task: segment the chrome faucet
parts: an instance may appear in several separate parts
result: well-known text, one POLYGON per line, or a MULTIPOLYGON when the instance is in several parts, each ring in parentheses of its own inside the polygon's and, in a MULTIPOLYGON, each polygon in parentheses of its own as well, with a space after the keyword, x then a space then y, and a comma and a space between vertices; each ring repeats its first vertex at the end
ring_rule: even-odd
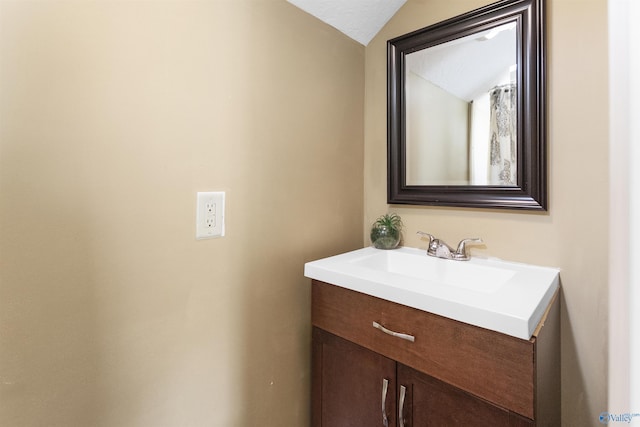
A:
POLYGON ((484 242, 479 238, 469 238, 461 240, 455 250, 441 240, 428 233, 418 231, 417 234, 429 238, 429 242, 427 251, 427 255, 445 259, 464 261, 471 259, 466 250, 467 244, 480 243, 484 242))

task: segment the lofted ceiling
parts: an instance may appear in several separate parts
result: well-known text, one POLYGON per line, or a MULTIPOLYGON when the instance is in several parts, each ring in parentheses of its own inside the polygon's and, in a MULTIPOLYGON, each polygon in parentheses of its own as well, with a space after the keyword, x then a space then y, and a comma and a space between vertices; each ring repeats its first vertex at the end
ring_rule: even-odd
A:
MULTIPOLYGON (((497 78, 515 63, 516 56, 515 47, 516 37, 513 25, 504 25, 500 31, 490 30, 470 36, 469 39, 484 41, 494 38, 490 43, 473 43, 459 44, 459 41, 446 43, 447 49, 442 51, 438 48, 432 48, 427 51, 408 56, 407 66, 409 70, 463 100, 470 101, 480 93, 485 93, 498 82, 497 78)), ((407 0, 286 0, 290 3, 335 28, 365 46, 367 45, 404 4, 407 0)))
POLYGON ((286 0, 290 3, 337 29, 351 38, 366 46, 407 0, 286 0))

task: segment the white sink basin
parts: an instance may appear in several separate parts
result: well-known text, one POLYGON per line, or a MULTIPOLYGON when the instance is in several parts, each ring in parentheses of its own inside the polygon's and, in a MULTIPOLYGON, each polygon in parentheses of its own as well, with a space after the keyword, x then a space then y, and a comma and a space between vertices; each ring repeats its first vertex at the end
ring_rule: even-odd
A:
POLYGON ((427 256, 425 250, 404 247, 392 250, 380 250, 370 247, 307 263, 304 270, 304 276, 481 327, 524 339, 530 339, 545 310, 559 286, 559 269, 542 267, 491 259, 472 258, 468 261, 453 261, 427 256))

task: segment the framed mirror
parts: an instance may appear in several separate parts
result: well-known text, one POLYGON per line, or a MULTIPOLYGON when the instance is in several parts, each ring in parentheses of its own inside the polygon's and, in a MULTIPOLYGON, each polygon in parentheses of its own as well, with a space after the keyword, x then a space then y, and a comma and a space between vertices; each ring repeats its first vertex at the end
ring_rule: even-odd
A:
POLYGON ((546 147, 546 111, 543 0, 504 0, 387 41, 388 87, 388 203, 487 208, 547 210, 546 147))

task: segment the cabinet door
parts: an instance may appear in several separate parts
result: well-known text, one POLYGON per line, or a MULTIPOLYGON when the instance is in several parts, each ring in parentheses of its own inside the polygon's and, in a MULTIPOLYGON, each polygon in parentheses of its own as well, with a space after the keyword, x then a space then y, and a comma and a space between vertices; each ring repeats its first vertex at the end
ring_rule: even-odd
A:
POLYGON ((397 378, 399 394, 398 401, 399 410, 403 419, 398 421, 398 427, 424 427, 428 426, 441 427, 467 426, 482 427, 516 427, 532 426, 533 422, 508 411, 450 385, 398 363, 398 374, 397 378))
POLYGON ((396 387, 396 362, 383 356, 315 327, 313 333, 313 360, 312 423, 313 427, 396 427, 395 419, 396 409, 395 397, 396 387))

